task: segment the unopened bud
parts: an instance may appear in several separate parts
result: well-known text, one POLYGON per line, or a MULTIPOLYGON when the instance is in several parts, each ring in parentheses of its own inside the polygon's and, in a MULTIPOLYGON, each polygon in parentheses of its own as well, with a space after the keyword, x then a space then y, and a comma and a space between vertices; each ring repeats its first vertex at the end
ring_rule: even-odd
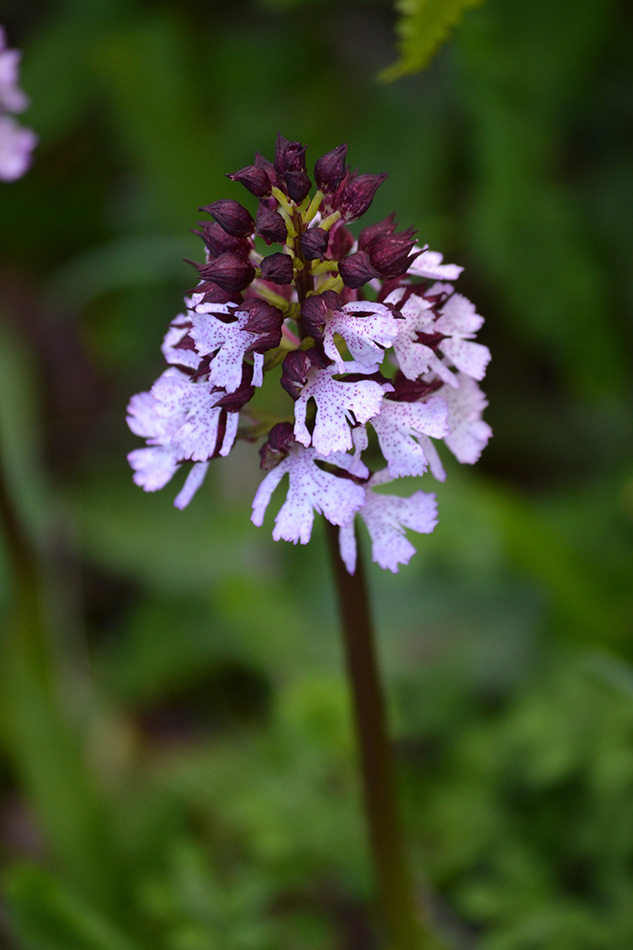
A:
POLYGON ((323 259, 328 246, 330 236, 328 232, 319 227, 313 227, 301 234, 301 249, 305 260, 323 259))
POLYGON ((246 299, 240 306, 238 310, 249 313, 249 320, 244 324, 244 329, 256 335, 256 341, 248 348, 248 352, 265 352, 280 345, 284 316, 282 312, 270 303, 257 297, 252 297, 246 299))
POLYGON ((242 290, 251 283, 255 275, 255 271, 251 262, 238 253, 232 252, 225 252, 205 265, 195 265, 204 279, 212 281, 228 293, 236 293, 242 290))
POLYGON ((285 358, 282 366, 281 385, 295 401, 298 398, 307 380, 307 373, 313 364, 307 351, 300 350, 296 350, 289 353, 285 358))
POLYGON ((250 248, 248 239, 235 237, 229 234, 215 221, 211 221, 199 222, 200 230, 193 230, 193 232, 202 238, 209 252, 209 257, 217 257, 226 251, 232 251, 241 253, 247 257, 250 248))
POLYGON ((358 248, 361 250, 368 250, 370 244, 374 238, 383 235, 393 234, 396 228, 395 213, 393 213, 381 221, 363 228, 360 233, 358 239, 358 248))
POLYGON ((368 174, 358 175, 353 173, 343 185, 334 202, 335 209, 339 210, 343 219, 349 222, 360 218, 368 209, 378 188, 388 176, 384 173, 375 175, 368 174))
POLYGON ((318 188, 327 195, 334 192, 345 176, 345 163, 347 148, 347 144, 342 144, 321 157, 316 161, 314 170, 315 180, 318 188))
POLYGON ((292 259, 289 255, 282 252, 278 252, 264 258, 261 262, 262 278, 278 284, 291 284, 293 277, 293 266, 292 259))
POLYGON ((368 253, 372 264, 379 272, 383 278, 393 278, 405 274, 415 256, 411 253, 414 247, 413 230, 398 234, 379 234, 372 239, 368 247, 368 253))
POLYGON ((351 289, 356 289, 362 286, 369 280, 380 276, 378 272, 372 265, 368 253, 363 251, 359 251, 342 259, 339 263, 339 272, 345 285, 351 289))
POLYGON ((267 440, 260 449, 261 464, 261 468, 268 471, 275 467, 288 453, 289 448, 294 439, 293 427, 291 423, 286 422, 282 422, 274 425, 270 431, 267 440))
POLYGON ((287 236, 287 229, 285 221, 277 211, 270 209, 265 203, 260 203, 256 217, 256 231, 265 241, 269 245, 272 243, 285 243, 287 236))
POLYGON ((340 310, 343 306, 343 299, 335 292, 330 290, 320 294, 315 294, 304 299, 301 304, 301 320, 304 332, 316 340, 320 340, 323 335, 323 328, 329 311, 340 310))
POLYGON ((310 191, 311 183, 306 173, 305 154, 305 147, 298 142, 292 142, 286 139, 279 133, 276 142, 274 167, 285 183, 286 190, 290 198, 297 203, 302 201, 310 191))
POLYGON ((211 215, 226 232, 235 237, 245 237, 253 232, 255 224, 251 215, 240 203, 233 199, 221 199, 199 209, 211 215))
POLYGON ((243 168, 234 173, 227 174, 227 177, 242 184, 250 192, 258 198, 262 198, 270 194, 272 185, 268 175, 264 169, 255 165, 251 165, 243 168))

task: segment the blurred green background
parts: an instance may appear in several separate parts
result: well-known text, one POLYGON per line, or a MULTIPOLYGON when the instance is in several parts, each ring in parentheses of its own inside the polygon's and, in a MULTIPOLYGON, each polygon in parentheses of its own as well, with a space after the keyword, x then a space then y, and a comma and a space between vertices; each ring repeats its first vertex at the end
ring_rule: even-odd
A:
POLYGON ((17 583, 8 545, 0 546, 0 621, 5 632, 0 663, 0 853, 3 891, 0 936, 7 947, 36 950, 367 950, 374 947, 364 829, 337 623, 321 524, 305 549, 277 543, 249 522, 250 501, 260 478, 256 449, 242 446, 213 467, 195 502, 182 514, 171 506, 176 487, 151 496, 134 487, 124 454, 138 444, 124 423, 126 402, 161 372, 160 340, 194 278, 183 258, 200 259, 196 208, 221 197, 251 198, 223 176, 272 151, 277 131, 308 144, 308 162, 345 140, 353 167, 389 174, 364 224, 397 210, 399 223, 466 268, 459 285, 488 319, 481 337, 494 353, 485 388, 494 438, 475 470, 452 465, 438 493, 440 524, 397 577, 370 570, 409 840, 420 894, 452 947, 488 950, 628 950, 633 944, 633 449, 631 407, 632 48, 630 11, 617 0, 494 0, 468 13, 428 70, 384 85, 375 76, 395 60, 393 9, 380 0, 141 3, 133 0, 4 0, 2 16, 11 46, 24 49, 22 84, 33 102, 23 121, 40 135, 34 166, 24 179, 0 190, 0 421, 5 472, 17 516, 38 550, 43 622, 33 612, 34 594, 17 583))

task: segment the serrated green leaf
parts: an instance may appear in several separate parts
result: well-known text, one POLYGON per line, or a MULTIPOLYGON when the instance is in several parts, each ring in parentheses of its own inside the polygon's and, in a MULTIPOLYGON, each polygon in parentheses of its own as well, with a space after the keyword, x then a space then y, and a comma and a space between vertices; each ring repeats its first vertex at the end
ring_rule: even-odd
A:
POLYGON ((422 70, 427 66, 448 36, 450 31, 459 21, 467 9, 481 5, 484 0, 397 0, 396 6, 400 16, 396 26, 398 36, 399 60, 381 72, 378 78, 385 83, 422 70))

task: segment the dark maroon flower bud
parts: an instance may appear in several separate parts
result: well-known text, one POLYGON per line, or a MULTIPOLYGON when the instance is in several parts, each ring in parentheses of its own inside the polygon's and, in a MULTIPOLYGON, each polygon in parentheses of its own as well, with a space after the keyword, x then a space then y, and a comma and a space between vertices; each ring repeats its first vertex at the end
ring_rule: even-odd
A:
POLYGON ((261 464, 261 468, 268 471, 275 467, 283 458, 287 456, 290 445, 294 440, 293 427, 291 423, 287 422, 282 422, 274 425, 270 431, 267 440, 260 449, 261 464))
POLYGON ((368 254, 363 251, 358 251, 339 261, 339 272, 345 285, 351 289, 356 289, 360 287, 369 280, 381 276, 378 272, 372 265, 368 254))
POLYGON ((245 256, 248 256, 249 251, 252 246, 252 242, 245 238, 235 237, 229 234, 216 221, 210 222, 199 222, 199 226, 201 230, 192 229, 193 233, 197 234, 204 242, 208 250, 211 257, 216 257, 227 251, 233 251, 241 253, 245 256))
POLYGON ((354 237, 341 221, 337 221, 330 231, 330 242, 329 249, 331 257, 335 260, 340 260, 348 255, 354 246, 355 241, 354 237))
POLYGON ((326 194, 334 192, 345 176, 345 161, 347 149, 347 144, 342 144, 319 158, 315 164, 314 170, 315 180, 318 188, 326 194))
POLYGON ((275 151, 274 168, 278 173, 283 175, 286 172, 306 172, 305 155, 306 147, 299 142, 289 141, 279 133, 276 140, 275 151))
POLYGON ((203 279, 212 281, 228 293, 236 293, 242 290, 251 283, 255 275, 255 270, 251 262, 240 254, 228 251, 208 263, 203 265, 195 265, 203 279))
POLYGON ((368 210, 379 186, 384 182, 387 177, 384 173, 375 175, 367 174, 360 175, 353 173, 342 185, 333 202, 336 209, 339 210, 344 220, 348 222, 358 219, 368 210))
MULTIPOLYGON (((242 380, 237 390, 222 397, 215 405, 223 408, 231 412, 239 412, 243 407, 253 396, 255 392, 255 388, 252 384, 253 367, 244 361, 243 366, 242 380)), ((219 445, 223 444, 220 441, 219 445)))
POLYGON ((322 340, 323 328, 329 312, 342 309, 344 300, 335 292, 330 290, 320 294, 315 294, 304 299, 301 304, 301 319, 304 332, 316 340, 322 340))
POLYGON ((360 233, 358 240, 358 248, 361 250, 368 250, 369 245, 374 238, 380 235, 385 235, 393 234, 396 228, 395 213, 393 213, 381 221, 363 228, 360 233))
POLYGON ((383 278, 393 278, 405 274, 415 255, 411 253, 415 245, 412 239, 414 231, 410 230, 399 234, 379 234, 372 239, 368 247, 368 253, 372 264, 379 272, 383 278))
POLYGON ((295 401, 299 396, 301 391, 305 385, 307 378, 307 374, 312 365, 312 361, 307 351, 297 350, 289 353, 285 358, 282 366, 281 385, 295 401))
POLYGON ((268 245, 272 243, 285 243, 287 236, 287 228, 284 219, 278 212, 267 207, 264 203, 260 203, 256 217, 256 229, 258 234, 265 240, 268 245))
POLYGON ((226 232, 235 237, 245 237, 253 232, 255 224, 251 215, 240 203, 233 199, 221 199, 199 209, 211 215, 226 232))
MULTIPOLYGON (((231 302, 234 298, 235 294, 229 293, 214 283, 204 282, 188 291, 188 295, 197 294, 203 294, 203 299, 197 302, 204 303, 214 303, 225 304, 231 302)), ((198 267, 201 265, 193 265, 198 267)))
POLYGON ((330 234, 320 227, 314 227, 301 233, 301 247, 303 255, 306 260, 323 259, 328 246, 330 234))
POLYGON ((243 168, 234 173, 228 173, 227 177, 242 184, 250 192, 258 198, 263 198, 271 193, 271 182, 269 177, 264 169, 256 165, 252 165, 243 168))
POLYGON ((276 142, 274 167, 285 183, 287 193, 293 201, 300 202, 306 197, 310 190, 311 184, 306 172, 305 155, 305 146, 297 142, 291 142, 278 133, 276 142))
POLYGON ((263 353, 280 345, 284 316, 280 310, 271 304, 257 297, 247 298, 239 307, 240 311, 249 313, 249 318, 243 328, 256 335, 256 340, 248 347, 248 352, 258 352, 263 353))
POLYGON ((268 178, 271 186, 279 186, 280 181, 274 166, 271 162, 259 153, 256 153, 255 158, 255 166, 264 171, 268 178))
POLYGON ((296 203, 300 203, 309 194, 311 187, 311 182, 306 173, 299 171, 290 171, 284 173, 283 177, 288 196, 296 203))
POLYGON ((292 283, 293 277, 293 266, 292 259, 289 255, 282 252, 277 252, 264 258, 261 262, 262 278, 278 284, 288 284, 292 283))
POLYGON ((430 382, 426 382, 421 380, 408 380, 399 369, 395 377, 391 382, 395 391, 386 394, 386 398, 394 401, 411 402, 415 402, 436 391, 443 385, 443 380, 436 378, 430 382))

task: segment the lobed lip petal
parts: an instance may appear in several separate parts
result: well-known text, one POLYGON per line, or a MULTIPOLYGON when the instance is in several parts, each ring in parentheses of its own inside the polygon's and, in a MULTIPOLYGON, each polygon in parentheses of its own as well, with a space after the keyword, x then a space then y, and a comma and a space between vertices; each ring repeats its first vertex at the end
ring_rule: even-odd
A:
MULTIPOLYGON (((354 515, 365 503, 365 489, 353 481, 324 470, 316 464, 322 460, 314 449, 301 447, 295 443, 290 447, 288 456, 264 478, 255 495, 251 520, 259 527, 263 523, 264 515, 273 493, 286 473, 289 477, 288 495, 275 519, 274 539, 306 544, 310 538, 315 513, 323 513, 332 524, 341 525, 351 521, 354 515)), ((339 467, 353 465, 353 456, 339 455, 336 460, 339 467)))

